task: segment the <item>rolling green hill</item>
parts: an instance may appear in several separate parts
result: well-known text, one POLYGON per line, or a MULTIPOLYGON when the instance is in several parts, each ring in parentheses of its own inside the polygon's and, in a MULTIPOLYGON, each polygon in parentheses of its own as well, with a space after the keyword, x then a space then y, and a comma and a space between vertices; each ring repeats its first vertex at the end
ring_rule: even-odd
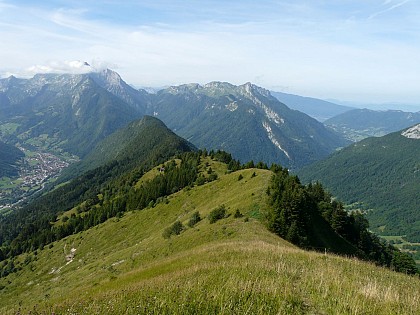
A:
POLYGON ((214 314, 218 313, 283 314, 396 314, 413 314, 420 310, 418 279, 355 260, 322 253, 301 250, 270 232, 256 219, 268 209, 266 187, 271 183, 272 171, 256 169, 248 169, 226 174, 227 165, 208 157, 201 160, 200 171, 207 175, 209 168, 218 175, 218 179, 209 183, 181 190, 171 195, 164 201, 142 210, 129 211, 122 216, 112 218, 94 228, 72 235, 34 252, 23 254, 15 259, 15 265, 22 268, 0 279, 1 301, 0 314, 50 314, 214 314), (209 223, 213 212, 223 206, 227 213, 215 223, 209 223), (179 221, 183 227, 179 234, 173 234, 168 238, 165 232, 174 226, 179 221), (197 212, 202 220, 190 222, 197 212))
MULTIPOLYGON (((370 222, 371 229, 382 235, 400 235, 413 242, 420 242, 420 223, 419 216, 420 194, 420 139, 413 137, 403 136, 401 131, 377 138, 369 138, 345 148, 322 161, 317 162, 299 172, 299 176, 306 182, 318 180, 335 195, 342 200, 368 211, 367 216, 370 222)), ((418 128, 418 125, 411 129, 418 128)))
POLYGON ((18 172, 16 163, 24 157, 24 153, 13 145, 10 145, 0 141, 0 178, 4 176, 8 177, 17 176, 18 172))

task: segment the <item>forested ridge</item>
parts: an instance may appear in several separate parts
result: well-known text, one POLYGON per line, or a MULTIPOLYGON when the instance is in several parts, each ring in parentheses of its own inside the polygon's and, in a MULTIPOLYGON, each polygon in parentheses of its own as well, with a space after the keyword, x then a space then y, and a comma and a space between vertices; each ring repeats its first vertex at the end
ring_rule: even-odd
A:
POLYGON ((7 176, 15 176, 19 173, 16 165, 16 163, 24 157, 24 153, 20 150, 14 146, 0 141, 0 177, 7 176))
POLYGON ((116 162, 120 165, 118 168, 120 173, 130 170, 140 164, 147 163, 149 168, 156 164, 157 160, 161 163, 165 161, 177 153, 194 150, 197 150, 193 145, 184 139, 178 136, 172 131, 160 120, 150 116, 145 116, 130 123, 126 127, 119 129, 103 140, 80 162, 72 165, 64 171, 59 182, 74 178, 76 174, 80 175, 86 172, 107 164, 111 164, 116 162))
POLYGON ((419 186, 420 180, 420 144, 418 139, 410 139, 402 136, 400 131, 380 138, 369 138, 343 149, 327 158, 299 171, 298 175, 304 182, 319 181, 336 196, 345 202, 366 211, 372 230, 383 235, 400 235, 412 242, 420 242, 420 222, 418 214, 418 206, 420 202, 419 186))

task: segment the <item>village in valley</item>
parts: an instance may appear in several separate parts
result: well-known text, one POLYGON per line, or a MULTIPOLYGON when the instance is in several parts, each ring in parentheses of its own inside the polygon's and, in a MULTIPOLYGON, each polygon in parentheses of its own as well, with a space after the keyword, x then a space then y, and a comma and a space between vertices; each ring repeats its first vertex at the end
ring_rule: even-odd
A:
POLYGON ((57 178, 63 169, 69 166, 69 162, 53 154, 45 152, 30 152, 24 148, 19 147, 26 154, 20 165, 19 174, 19 178, 8 178, 4 177, 0 179, 0 213, 7 211, 21 202, 34 193, 43 189, 47 183, 57 178))

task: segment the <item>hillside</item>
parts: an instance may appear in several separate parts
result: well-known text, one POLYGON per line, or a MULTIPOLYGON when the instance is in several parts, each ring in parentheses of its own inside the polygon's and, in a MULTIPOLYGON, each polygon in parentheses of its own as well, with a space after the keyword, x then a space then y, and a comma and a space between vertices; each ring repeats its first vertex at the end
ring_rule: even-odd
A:
POLYGON ((121 216, 110 219, 94 228, 72 235, 34 252, 21 255, 15 260, 16 266, 23 264, 22 270, 0 279, 1 301, 0 314, 27 314, 31 312, 65 314, 196 314, 229 313, 276 314, 329 313, 411 314, 420 311, 420 303, 416 297, 420 294, 420 285, 417 279, 352 259, 301 250, 271 233, 256 218, 266 209, 266 189, 272 175, 269 170, 248 169, 226 174, 227 165, 206 157, 201 164, 201 173, 211 168, 219 178, 209 183, 182 190, 171 195, 164 201, 142 210, 130 211, 121 216), (212 224, 209 220, 212 211, 222 205, 229 215, 212 224), (165 239, 165 231, 179 221, 184 230, 165 239), (202 219, 193 225, 188 224, 197 211, 202 219), (234 215, 238 211, 244 216, 234 215))
POLYGON ((272 91, 271 94, 275 97, 281 102, 285 104, 292 109, 300 111, 316 119, 321 122, 323 122, 333 117, 344 113, 355 108, 336 104, 331 102, 319 99, 308 97, 304 97, 287 93, 277 92, 272 91))
POLYGON ((166 127, 163 122, 156 118, 149 116, 143 116, 143 118, 133 121, 126 126, 116 131, 97 144, 97 146, 80 162, 72 165, 64 174, 61 179, 72 177, 76 174, 81 174, 85 172, 115 161, 121 162, 130 161, 126 167, 132 167, 136 164, 141 164, 142 161, 149 161, 155 159, 160 156, 167 158, 177 153, 196 149, 192 144, 181 138, 166 127))
POLYGON ((345 140, 333 132, 327 129, 319 122, 303 113, 292 110, 272 96, 269 91, 250 83, 238 86, 223 82, 212 82, 204 85, 192 84, 171 87, 160 91, 153 97, 153 105, 149 114, 153 114, 164 122, 171 129, 200 148, 218 149, 230 152, 234 158, 243 161, 263 161, 267 163, 278 163, 293 169, 298 168, 325 157, 336 149, 347 144, 345 140))
POLYGON ((0 141, 0 179, 4 176, 9 177, 17 176, 18 172, 17 163, 24 157, 24 153, 13 145, 10 145, 0 141))
POLYGON ((420 242, 420 222, 418 213, 420 201, 420 171, 420 145, 417 125, 410 129, 394 133, 378 138, 369 138, 345 148, 322 161, 316 163, 300 171, 299 175, 305 182, 318 180, 322 182, 328 190, 345 202, 369 211, 367 213, 371 229, 382 235, 400 235, 413 242, 420 242))
POLYGON ((352 141, 359 141, 365 138, 374 136, 376 137, 381 136, 407 128, 415 124, 420 123, 420 112, 415 113, 411 112, 405 112, 398 110, 377 111, 366 109, 354 109, 331 118, 325 121, 324 124, 328 126, 348 139, 352 141))

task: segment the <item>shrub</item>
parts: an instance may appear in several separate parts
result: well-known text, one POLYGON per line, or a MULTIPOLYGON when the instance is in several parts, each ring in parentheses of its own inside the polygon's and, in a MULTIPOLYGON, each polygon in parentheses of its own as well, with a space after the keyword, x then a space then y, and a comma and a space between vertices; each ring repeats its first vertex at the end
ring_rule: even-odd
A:
POLYGON ((192 227, 196 225, 197 223, 201 221, 201 219, 200 215, 198 211, 197 211, 195 212, 194 212, 187 225, 190 227, 192 227))
POLYGON ((203 185, 204 183, 205 185, 206 180, 204 176, 200 174, 196 180, 196 184, 199 186, 203 185))
POLYGON ((217 208, 211 211, 208 216, 209 221, 211 224, 216 222, 221 219, 223 219, 226 215, 226 209, 225 205, 222 205, 217 208))
POLYGON ((238 208, 234 214, 234 218, 239 218, 243 217, 243 214, 241 213, 239 209, 238 208))
POLYGON ((238 177, 238 181, 242 180, 243 179, 243 175, 241 173, 238 177))
POLYGON ((209 175, 208 180, 210 182, 216 180, 218 177, 216 173, 213 173, 209 175))
POLYGON ((184 227, 180 221, 176 221, 173 225, 165 229, 162 235, 165 239, 167 239, 171 237, 173 235, 179 235, 184 229, 184 227))

